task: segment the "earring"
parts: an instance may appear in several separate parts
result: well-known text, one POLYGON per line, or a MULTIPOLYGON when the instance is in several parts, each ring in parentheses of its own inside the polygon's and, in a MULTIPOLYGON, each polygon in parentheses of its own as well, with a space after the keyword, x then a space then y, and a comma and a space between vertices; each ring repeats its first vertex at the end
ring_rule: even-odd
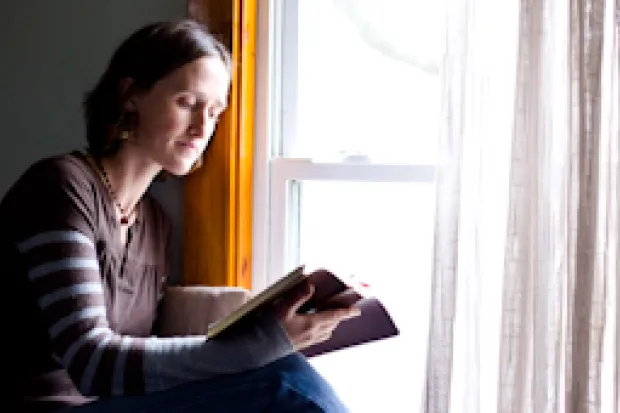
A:
POLYGON ((116 128, 118 132, 118 139, 123 142, 130 140, 132 136, 133 131, 137 123, 137 116, 135 112, 128 112, 123 112, 120 118, 116 124, 116 128))

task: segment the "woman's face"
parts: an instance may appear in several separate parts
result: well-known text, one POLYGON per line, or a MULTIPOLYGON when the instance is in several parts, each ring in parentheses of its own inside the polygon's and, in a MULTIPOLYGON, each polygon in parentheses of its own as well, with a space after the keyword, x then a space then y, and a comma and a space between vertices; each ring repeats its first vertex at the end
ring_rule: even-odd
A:
POLYGON ((230 75, 221 59, 217 57, 203 57, 179 68, 157 82, 146 92, 135 95, 128 100, 126 110, 138 112, 138 123, 132 142, 139 147, 139 153, 173 175, 185 175, 205 149, 213 133, 218 119, 227 105, 227 98, 230 81, 230 75))

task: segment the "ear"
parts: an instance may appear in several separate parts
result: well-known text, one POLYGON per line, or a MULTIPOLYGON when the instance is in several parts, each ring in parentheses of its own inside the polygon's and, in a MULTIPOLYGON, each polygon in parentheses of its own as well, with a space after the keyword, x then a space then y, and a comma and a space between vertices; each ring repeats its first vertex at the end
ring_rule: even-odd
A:
POLYGON ((136 109, 135 104, 131 98, 132 92, 132 87, 134 83, 133 78, 124 77, 119 82, 119 95, 123 98, 124 102, 124 109, 127 111, 135 111, 136 109))

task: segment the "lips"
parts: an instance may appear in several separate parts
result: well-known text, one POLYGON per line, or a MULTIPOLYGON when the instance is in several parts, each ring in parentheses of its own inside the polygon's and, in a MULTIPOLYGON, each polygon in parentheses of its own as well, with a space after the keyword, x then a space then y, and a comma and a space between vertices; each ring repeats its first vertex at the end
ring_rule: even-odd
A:
POLYGON ((189 149, 198 150, 199 148, 198 144, 192 141, 179 141, 178 143, 179 145, 189 149))
POLYGON ((203 146, 201 142, 194 140, 184 140, 182 141, 177 141, 177 144, 182 151, 186 156, 195 157, 199 155, 203 149, 203 146))

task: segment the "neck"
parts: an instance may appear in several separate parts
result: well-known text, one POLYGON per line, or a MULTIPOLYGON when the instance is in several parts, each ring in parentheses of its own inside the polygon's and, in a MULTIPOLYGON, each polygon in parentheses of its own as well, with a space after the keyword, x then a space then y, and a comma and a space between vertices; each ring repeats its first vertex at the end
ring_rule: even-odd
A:
POLYGON ((138 152, 139 149, 134 147, 131 143, 126 142, 116 155, 109 157, 100 160, 102 166, 107 174, 115 194, 116 200, 126 213, 130 213, 141 199, 157 175, 161 171, 161 167, 157 164, 144 159, 138 152))

